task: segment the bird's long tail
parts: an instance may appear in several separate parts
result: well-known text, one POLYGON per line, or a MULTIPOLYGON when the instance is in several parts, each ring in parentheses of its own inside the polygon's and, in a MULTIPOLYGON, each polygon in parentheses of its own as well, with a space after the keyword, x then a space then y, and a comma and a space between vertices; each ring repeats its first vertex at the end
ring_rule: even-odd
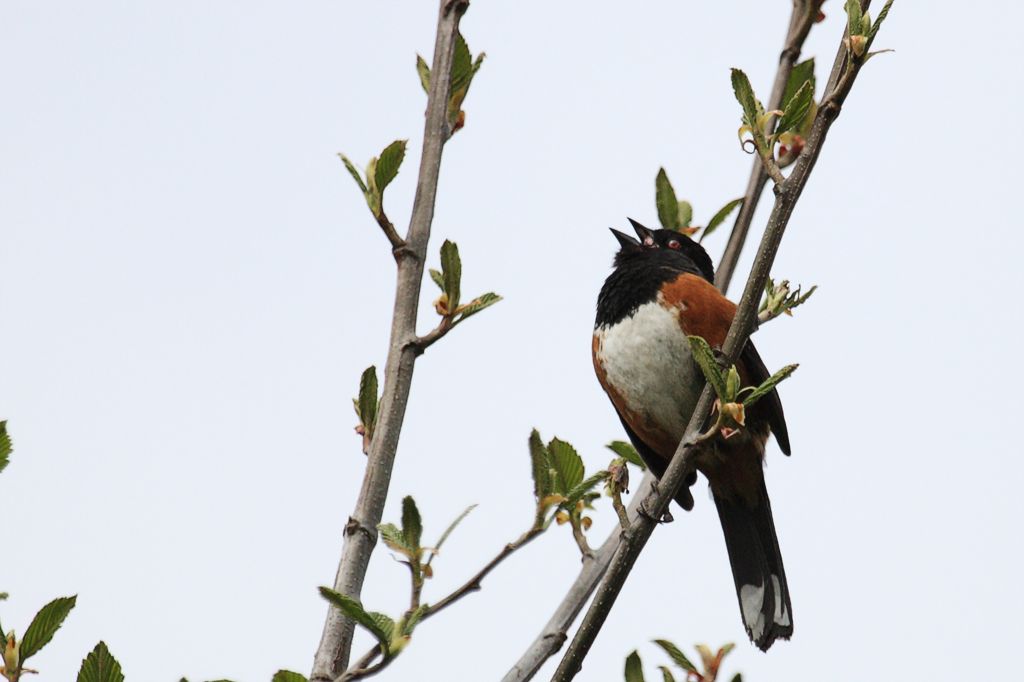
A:
POLYGON ((776 639, 789 639, 793 630, 790 596, 763 475, 760 471, 760 493, 758 501, 752 505, 740 499, 726 499, 718 495, 714 496, 724 534, 742 616, 749 637, 761 650, 766 651, 776 639))

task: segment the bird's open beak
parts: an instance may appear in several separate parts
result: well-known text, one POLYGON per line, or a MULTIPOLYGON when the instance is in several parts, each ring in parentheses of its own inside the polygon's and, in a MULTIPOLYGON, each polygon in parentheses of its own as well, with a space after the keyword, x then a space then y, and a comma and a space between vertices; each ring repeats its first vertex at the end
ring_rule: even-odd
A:
POLYGON ((633 249, 637 248, 641 245, 637 240, 630 236, 613 228, 609 228, 620 244, 623 249, 633 249))
POLYGON ((639 239, 640 243, 645 244, 653 244, 653 232, 638 222, 631 218, 627 218, 633 227, 639 239))

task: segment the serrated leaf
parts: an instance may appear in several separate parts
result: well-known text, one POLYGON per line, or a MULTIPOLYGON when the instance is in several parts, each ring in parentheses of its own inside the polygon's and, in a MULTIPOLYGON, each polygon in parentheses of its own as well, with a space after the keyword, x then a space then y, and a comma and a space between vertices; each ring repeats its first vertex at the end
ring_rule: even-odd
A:
POLYGON ((749 406, 772 391, 779 383, 787 378, 798 368, 799 364, 792 364, 784 367, 770 377, 757 387, 742 400, 743 406, 749 406))
POLYGON ((439 552, 443 544, 458 525, 476 508, 477 504, 472 504, 465 509, 462 513, 457 516, 445 530, 433 548, 435 554, 439 552))
POLYGON ((659 220, 663 228, 667 229, 678 230, 680 226, 679 221, 679 204, 673 187, 667 176, 664 168, 660 168, 656 176, 656 204, 659 220))
POLYGON ((700 241, 716 230, 736 208, 742 205, 745 198, 741 197, 730 201, 726 204, 713 216, 700 236, 700 241))
MULTIPOLYGON (((12 451, 12 442, 7 430, 7 421, 0 421, 0 472, 9 464, 9 456, 12 451)), ((4 631, 0 630, 0 634, 4 631)))
POLYGON ((694 665, 675 644, 667 640, 661 639, 657 639, 653 642, 663 649, 676 665, 688 672, 698 673, 697 669, 694 665))
POLYGON ((123 682, 124 678, 120 664, 112 655, 104 642, 100 641, 82 662, 77 678, 77 682, 123 682))
POLYGON ((381 633, 387 635, 387 641, 390 642, 394 638, 396 625, 395 621, 386 615, 378 612, 367 612, 370 618, 381 633))
POLYGON ((443 274, 439 270, 433 269, 429 269, 429 274, 432 280, 439 288, 443 293, 444 289, 444 283, 443 274))
POLYGON ((329 588, 321 586, 318 590, 322 596, 341 611, 345 615, 368 631, 378 640, 385 655, 388 653, 392 634, 394 629, 394 622, 385 616, 382 617, 391 623, 391 628, 386 628, 387 622, 381 620, 382 614, 367 612, 359 601, 329 588))
POLYGON ((727 643, 720 648, 717 657, 719 661, 724 660, 725 657, 734 650, 736 645, 733 643, 727 643))
POLYGON ((414 548, 407 545, 405 535, 402 530, 393 524, 389 523, 378 524, 378 531, 382 540, 389 549, 411 558, 414 553, 414 548))
POLYGON ((460 322, 502 300, 502 297, 492 292, 488 292, 474 299, 464 306, 459 311, 459 322, 460 322))
POLYGON ((350 174, 357 183, 364 195, 368 194, 368 189, 361 175, 352 162, 343 154, 339 153, 338 155, 350 174))
POLYGON ((361 374, 358 402, 358 412, 361 421, 371 436, 377 420, 377 410, 379 402, 377 377, 375 366, 370 366, 361 374))
POLYGON ((848 16, 848 24, 847 28, 850 36, 859 35, 860 25, 861 27, 862 12, 859 0, 847 0, 844 8, 848 16))
POLYGON ((605 446, 606 447, 630 463, 638 467, 642 470, 646 470, 646 464, 632 445, 624 441, 613 441, 605 446))
POLYGON ((453 311, 458 307, 460 299, 461 273, 461 262, 457 245, 449 240, 445 240, 441 247, 441 259, 444 290, 448 297, 449 310, 453 311))
POLYGON ((645 682, 641 660, 637 651, 635 650, 626 658, 624 670, 625 682, 645 682))
POLYGON ((662 672, 663 682, 676 682, 674 677, 670 670, 665 666, 659 666, 659 670, 662 672))
POLYGON ((25 661, 45 646, 53 637, 77 602, 77 595, 73 596, 58 598, 45 605, 35 616, 25 632, 20 644, 20 652, 21 660, 25 661))
POLYGON ((464 36, 460 32, 456 35, 456 39, 451 68, 451 90, 453 94, 460 89, 468 86, 473 74, 472 55, 464 36))
POLYGON ((604 482, 608 477, 608 471, 601 471, 587 478, 576 485, 566 493, 567 501, 563 504, 567 508, 572 508, 598 485, 604 482))
POLYGON ((731 71, 731 79, 735 97, 742 107, 744 122, 755 134, 758 129, 758 112, 759 108, 752 87, 746 74, 741 69, 733 68, 731 71))
POLYGON ((583 481, 584 467, 582 460, 572 445, 557 438, 553 438, 547 445, 547 449, 550 455, 551 464, 556 471, 555 492, 567 496, 570 491, 583 481))
POLYGON ((731 681, 732 682, 743 682, 742 674, 738 673, 736 673, 733 677, 731 681))
POLYGON ((421 548, 422 530, 422 520, 414 499, 412 496, 405 496, 402 502, 402 530, 406 545, 411 548, 417 550, 421 548))
POLYGON ((375 182, 378 192, 383 193, 385 189, 397 175, 405 156, 407 140, 395 140, 382 151, 375 168, 375 182))
POLYGON ((303 675, 292 671, 284 670, 279 670, 274 675, 271 682, 308 682, 307 678, 303 675))
POLYGON ((783 114, 776 129, 776 135, 798 128, 804 121, 813 101, 813 87, 810 82, 805 82, 785 104, 783 114))
MULTIPOLYGON (((865 50, 870 48, 882 24, 887 17, 894 0, 888 0, 879 14, 869 32, 865 50)), ((888 51, 886 49, 880 52, 888 51)))
POLYGON ((528 440, 528 446, 531 458, 532 472, 535 498, 539 501, 550 495, 554 492, 554 484, 549 473, 551 466, 549 454, 542 441, 538 431, 533 428, 528 440))
POLYGON ((816 86, 816 82, 814 74, 815 62, 813 57, 795 65, 792 70, 782 97, 781 102, 785 103, 789 101, 805 82, 810 82, 812 89, 816 86))
POLYGON ((418 74, 421 85, 424 91, 429 94, 430 78, 430 68, 422 57, 417 53, 416 66, 417 74, 418 74))
POLYGON ((724 400, 727 395, 727 389, 725 377, 716 361, 714 353, 709 345, 701 336, 688 336, 692 356, 699 366, 718 397, 724 400))

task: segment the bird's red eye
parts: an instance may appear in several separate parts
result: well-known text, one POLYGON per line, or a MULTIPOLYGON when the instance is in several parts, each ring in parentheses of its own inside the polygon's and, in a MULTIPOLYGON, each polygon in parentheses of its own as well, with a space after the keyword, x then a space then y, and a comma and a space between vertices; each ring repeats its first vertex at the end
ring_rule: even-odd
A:
POLYGON ((673 239, 668 242, 667 246, 671 249, 678 250, 681 248, 681 243, 677 240, 673 239))

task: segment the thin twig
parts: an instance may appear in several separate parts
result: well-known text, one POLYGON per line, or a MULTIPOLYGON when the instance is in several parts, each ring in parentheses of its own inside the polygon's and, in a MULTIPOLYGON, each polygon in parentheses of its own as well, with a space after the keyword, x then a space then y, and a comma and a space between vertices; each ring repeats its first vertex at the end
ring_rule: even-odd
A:
MULTIPOLYGON (((618 546, 622 532, 614 529, 595 554, 593 561, 585 561, 580 572, 540 633, 503 678, 501 682, 525 682, 533 678, 545 661, 559 651, 567 637, 566 633, 606 571, 618 546)), ((780 55, 778 67, 768 109, 778 109, 792 70, 800 56, 803 45, 814 22, 820 2, 803 0, 794 0, 785 45, 780 55)), ((766 179, 761 162, 755 160, 743 203, 717 270, 716 285, 724 294, 728 290, 732 274, 748 234, 753 215, 760 200, 766 179)), ((654 481, 653 475, 647 471, 627 510, 629 518, 634 518, 642 500, 646 498, 654 481)))
MULTIPOLYGON (((723 347, 723 354, 733 360, 742 348, 755 324, 758 303, 789 220, 817 160, 830 127, 837 117, 864 61, 846 61, 845 73, 830 82, 836 82, 835 91, 828 91, 816 116, 806 145, 788 179, 777 189, 775 202, 741 300, 723 347)), ((632 567, 657 524, 650 518, 640 516, 634 520, 620 545, 584 619, 553 677, 551 682, 566 682, 574 678, 609 613, 632 567)), ((702 425, 710 414, 714 392, 706 385, 684 435, 655 493, 651 494, 644 504, 657 515, 664 511, 686 475, 693 471, 694 445, 702 425)), ((866 7, 870 0, 862 0, 862 6, 866 7)), ((847 48, 840 46, 840 53, 845 53, 847 48)))
MULTIPOLYGON (((415 361, 420 352, 409 340, 414 339, 423 272, 433 215, 443 148, 451 133, 447 119, 451 69, 459 22, 469 3, 465 1, 441 0, 425 122, 423 148, 409 228, 403 248, 410 257, 397 258, 397 281, 391 333, 378 420, 368 456, 363 482, 355 508, 346 527, 343 549, 334 585, 336 591, 354 598, 359 597, 369 560, 376 541, 376 527, 381 519, 408 400, 415 361)), ((315 655, 311 677, 312 682, 332 680, 348 666, 355 624, 337 609, 329 607, 321 641, 315 655)))
POLYGON ((430 332, 422 336, 416 337, 408 343, 413 347, 420 355, 431 345, 442 338, 454 327, 453 316, 446 314, 442 319, 438 326, 430 332))
POLYGON ((376 217, 378 224, 389 241, 392 247, 392 251, 396 259, 400 258, 402 254, 407 253, 407 244, 400 236, 391 222, 382 209, 376 217))
MULTIPOLYGON (((482 582, 487 576, 492 571, 506 559, 545 531, 546 527, 534 526, 514 541, 505 545, 500 552, 475 574, 458 588, 429 608, 421 618, 420 623, 443 610, 472 593, 482 589, 482 582)), ((346 682, 370 676, 389 664, 390 660, 386 659, 372 668, 367 667, 381 654, 380 646, 375 646, 365 654, 347 671, 336 678, 334 682, 346 682)))
MULTIPOLYGON (((768 178, 760 159, 756 159, 753 165, 744 198, 716 273, 715 284, 723 293, 727 291, 747 237, 757 205, 768 178)), ((767 105, 768 111, 780 109, 785 90, 794 66, 800 57, 803 45, 816 19, 821 3, 814 0, 793 0, 793 7, 784 48, 780 54, 778 67, 773 86, 767 105)))

